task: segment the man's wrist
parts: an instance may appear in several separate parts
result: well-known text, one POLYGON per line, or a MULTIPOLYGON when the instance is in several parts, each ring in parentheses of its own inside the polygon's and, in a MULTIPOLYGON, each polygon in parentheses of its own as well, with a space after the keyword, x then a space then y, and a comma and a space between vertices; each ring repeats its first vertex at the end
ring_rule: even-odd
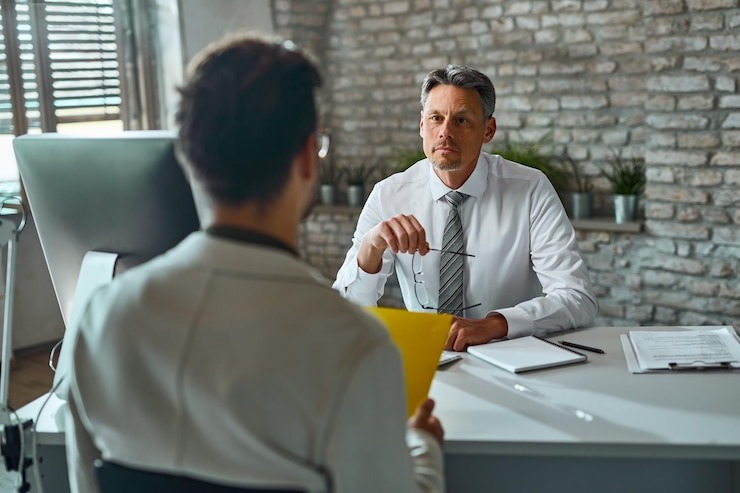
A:
POLYGON ((382 257, 385 250, 379 250, 373 247, 371 243, 363 240, 357 255, 357 262, 360 269, 369 274, 377 274, 382 269, 382 257))
POLYGON ((495 319, 494 325, 495 329, 495 333, 493 339, 497 339, 507 337, 508 333, 508 322, 505 316, 500 313, 496 312, 492 312, 488 314, 487 313, 486 318, 491 318, 495 319))

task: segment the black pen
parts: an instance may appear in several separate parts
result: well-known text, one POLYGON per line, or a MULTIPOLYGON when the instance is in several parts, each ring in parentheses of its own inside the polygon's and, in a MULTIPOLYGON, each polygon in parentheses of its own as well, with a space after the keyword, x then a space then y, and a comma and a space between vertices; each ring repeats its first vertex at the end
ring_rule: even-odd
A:
POLYGON ((559 343, 565 346, 592 352, 600 354, 606 354, 603 350, 596 348, 575 343, 564 341, 559 341, 559 343))

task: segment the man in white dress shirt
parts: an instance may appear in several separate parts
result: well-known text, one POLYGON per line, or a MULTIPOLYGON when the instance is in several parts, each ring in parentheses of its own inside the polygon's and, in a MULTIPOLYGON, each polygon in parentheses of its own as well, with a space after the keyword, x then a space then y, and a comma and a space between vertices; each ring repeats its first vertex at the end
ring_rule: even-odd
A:
POLYGON ((407 423, 403 373, 400 357, 386 329, 363 309, 343 299, 297 257, 299 223, 315 198, 319 156, 328 152, 328 138, 317 130, 315 92, 321 81, 316 67, 293 44, 238 36, 210 47, 196 60, 184 88, 177 116, 180 126, 177 148, 181 163, 206 197, 207 229, 192 234, 167 253, 126 273, 93 294, 80 319, 70 370, 66 426, 69 473, 72 493, 98 492, 92 466, 96 457, 143 470, 188 476, 214 483, 319 493, 443 492, 442 428, 432 413, 434 403, 427 399, 407 423))
POLYGON ((481 151, 483 144, 490 142, 496 131, 494 86, 487 76, 469 67, 451 65, 428 74, 422 85, 420 129, 426 159, 378 183, 370 195, 359 218, 352 245, 333 285, 344 296, 362 305, 374 305, 383 294, 386 281, 395 268, 406 307, 410 310, 444 311, 438 297, 444 232, 451 206, 444 196, 452 191, 460 192, 464 199, 458 208, 463 234, 464 254, 462 297, 448 337, 447 348, 463 352, 469 345, 485 343, 498 338, 543 333, 591 324, 598 310, 587 269, 577 245, 574 230, 552 185, 542 172, 481 151))

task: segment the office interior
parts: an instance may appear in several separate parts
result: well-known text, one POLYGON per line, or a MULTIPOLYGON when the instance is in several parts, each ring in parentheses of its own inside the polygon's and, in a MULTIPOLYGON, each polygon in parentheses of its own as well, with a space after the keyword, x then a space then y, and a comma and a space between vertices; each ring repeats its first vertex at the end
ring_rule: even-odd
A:
MULTIPOLYGON (((381 175, 398 166, 399 156, 421 147, 418 134, 419 86, 427 71, 452 63, 468 64, 488 74, 496 85, 498 130, 493 142, 541 142, 551 151, 556 165, 567 172, 564 155, 575 163, 594 188, 593 215, 572 220, 594 283, 600 308, 595 325, 601 327, 740 325, 740 55, 740 4, 733 0, 673 0, 650 2, 631 0, 216 0, 111 0, 130 34, 120 48, 121 82, 120 129, 172 129, 177 92, 187 61, 209 42, 232 30, 257 30, 290 39, 312 52, 324 70, 325 82, 321 95, 322 124, 332 129, 332 158, 338 167, 373 166, 381 175), (625 159, 645 159, 647 182, 634 220, 616 224, 609 183, 601 173, 615 155, 625 159), (130 66, 149 67, 132 75, 130 66)), ((63 337, 64 327, 31 216, 19 240, 14 290, 13 349, 22 350, 46 345, 63 337)), ((360 208, 346 204, 346 182, 341 182, 337 205, 318 206, 301 229, 302 256, 331 280, 349 245, 360 208)), ((382 303, 400 307, 399 292, 391 288, 382 303)), ((571 180, 560 196, 571 211, 571 180)), ((49 130, 55 122, 42 120, 32 131, 49 130)), ((735 464, 734 481, 740 485, 740 472, 735 464)), ((558 459, 540 459, 554 468, 558 459)), ((8 7, 3 3, 4 27, 8 7)))
MULTIPOLYGON (((595 189, 593 218, 573 221, 600 300, 599 325, 737 324, 740 319, 739 248, 740 121, 738 117, 737 34, 738 15, 734 2, 532 1, 479 2, 445 1, 317 1, 217 0, 206 5, 196 0, 124 2, 137 15, 135 32, 151 34, 134 54, 154 61, 146 84, 121 86, 147 91, 124 99, 122 128, 171 128, 178 84, 187 60, 210 41, 233 29, 253 29, 278 34, 310 49, 323 66, 326 82, 322 94, 323 122, 333 130, 332 158, 337 166, 370 165, 380 170, 392 169, 403 152, 418 150, 418 86, 427 70, 450 63, 467 63, 491 75, 498 91, 496 142, 550 142, 557 165, 563 152, 576 162, 595 189), (614 151, 625 157, 644 157, 647 167, 647 185, 640 201, 636 223, 614 224, 609 186, 600 174, 614 151), (142 29, 146 22, 155 22, 151 32, 142 29)), ((29 227, 20 239, 17 273, 14 348, 32 347, 61 337, 63 326, 33 227, 29 227)), ((331 279, 342 262, 359 210, 345 206, 341 188, 339 206, 318 208, 301 231, 304 257, 331 279)), ((391 289, 385 304, 398 307, 398 292, 391 289)), ((570 195, 562 192, 567 208, 570 195)))

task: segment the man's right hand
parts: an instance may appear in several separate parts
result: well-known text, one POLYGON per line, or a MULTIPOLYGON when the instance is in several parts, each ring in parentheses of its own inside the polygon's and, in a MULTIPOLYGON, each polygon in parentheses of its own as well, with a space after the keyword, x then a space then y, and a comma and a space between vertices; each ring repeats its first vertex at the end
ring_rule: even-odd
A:
POLYGON ((443 445, 444 431, 440 422, 432 413, 436 403, 428 397, 417 409, 415 413, 408 421, 407 425, 409 428, 413 428, 423 430, 431 434, 436 438, 440 445, 443 445))
POLYGON ((382 266, 382 255, 386 249, 390 249, 394 253, 413 253, 417 251, 422 255, 428 253, 429 249, 424 228, 414 216, 400 214, 383 221, 365 233, 357 257, 358 266, 364 271, 371 274, 379 272, 382 266))

